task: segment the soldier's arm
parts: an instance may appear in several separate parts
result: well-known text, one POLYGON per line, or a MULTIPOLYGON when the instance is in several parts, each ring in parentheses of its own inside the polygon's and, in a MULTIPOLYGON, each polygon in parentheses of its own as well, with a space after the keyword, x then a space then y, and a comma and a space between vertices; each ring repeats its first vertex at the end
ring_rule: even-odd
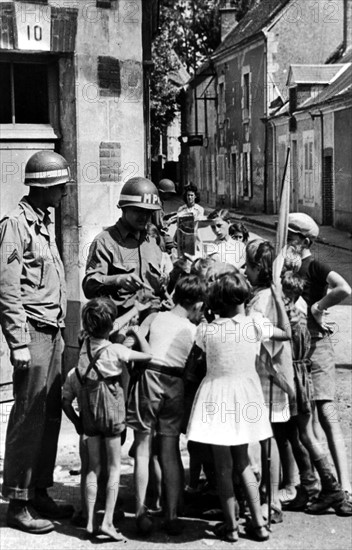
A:
POLYGON ((20 356, 20 362, 28 363, 28 356, 29 352, 26 347, 30 340, 26 322, 27 318, 21 299, 21 280, 23 264, 24 244, 24 238, 21 234, 18 221, 16 219, 8 218, 1 223, 0 234, 0 278, 1 282, 0 289, 0 310, 1 326, 8 345, 12 353, 20 356), (15 350, 20 350, 17 354, 15 350))
POLYGON ((146 286, 140 278, 134 272, 113 275, 109 275, 109 266, 112 262, 112 259, 109 255, 104 243, 98 240, 94 240, 90 248, 86 269, 86 274, 82 282, 82 286, 85 296, 89 299, 99 296, 110 295, 112 291, 117 291, 123 289, 132 293, 146 286))

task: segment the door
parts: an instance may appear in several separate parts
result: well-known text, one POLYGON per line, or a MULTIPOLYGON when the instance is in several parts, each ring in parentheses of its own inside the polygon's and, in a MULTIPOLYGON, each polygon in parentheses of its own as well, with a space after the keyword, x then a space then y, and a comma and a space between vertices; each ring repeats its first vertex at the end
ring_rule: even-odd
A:
POLYGON ((322 225, 333 225, 334 221, 334 197, 333 174, 333 158, 331 153, 324 155, 323 168, 323 216, 322 225))

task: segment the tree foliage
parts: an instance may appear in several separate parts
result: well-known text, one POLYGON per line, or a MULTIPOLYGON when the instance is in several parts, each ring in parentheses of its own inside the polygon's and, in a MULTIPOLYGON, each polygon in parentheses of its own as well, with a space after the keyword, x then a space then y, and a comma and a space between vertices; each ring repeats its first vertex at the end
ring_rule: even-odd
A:
MULTIPOLYGON (((220 43, 220 10, 221 0, 160 0, 160 30, 153 43, 153 56, 154 68, 151 78, 151 115, 152 137, 152 149, 157 151, 159 140, 159 135, 164 132, 173 119, 179 108, 178 104, 179 84, 175 83, 173 78, 182 64, 191 77, 194 72, 213 52, 220 43)), ((232 0, 232 5, 238 8, 238 19, 242 18, 256 0, 232 0)))

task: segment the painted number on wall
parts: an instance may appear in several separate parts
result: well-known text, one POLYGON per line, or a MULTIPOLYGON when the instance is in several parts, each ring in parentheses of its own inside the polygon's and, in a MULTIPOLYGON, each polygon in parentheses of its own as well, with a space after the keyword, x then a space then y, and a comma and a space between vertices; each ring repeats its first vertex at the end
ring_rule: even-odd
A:
POLYGON ((24 50, 50 51, 51 33, 50 14, 46 17, 42 17, 35 11, 28 10, 25 13, 19 9, 16 13, 17 41, 17 49, 24 50))
POLYGON ((34 27, 32 27, 29 25, 27 25, 27 37, 30 42, 30 40, 41 41, 43 37, 43 31, 42 27, 38 25, 34 25, 34 27))

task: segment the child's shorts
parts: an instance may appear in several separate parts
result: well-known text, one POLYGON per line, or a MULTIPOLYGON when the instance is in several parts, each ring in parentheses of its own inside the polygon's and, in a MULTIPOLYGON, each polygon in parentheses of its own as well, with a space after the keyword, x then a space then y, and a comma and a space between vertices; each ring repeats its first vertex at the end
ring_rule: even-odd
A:
POLYGON ((308 357, 311 361, 311 373, 314 391, 314 400, 322 400, 333 401, 335 398, 335 362, 333 348, 331 340, 329 336, 325 336, 324 338, 312 338, 310 351, 308 357))
MULTIPOLYGON (((115 437, 123 434, 125 427, 125 403, 123 390, 117 381, 113 382, 101 382, 106 386, 105 393, 102 393, 97 385, 97 380, 91 387, 83 388, 81 397, 82 405, 80 416, 81 416, 85 435, 89 437, 93 437, 97 436, 104 437, 115 437), (86 390, 85 396, 82 393, 86 390), (107 403, 105 398, 108 399, 107 403)), ((89 385, 90 380, 86 381, 89 385)))
POLYGON ((161 435, 176 437, 180 434, 182 420, 183 416, 184 396, 184 384, 181 378, 167 374, 161 373, 146 369, 136 383, 132 390, 128 401, 126 422, 129 427, 138 432, 145 433, 150 433, 155 432, 161 435))

